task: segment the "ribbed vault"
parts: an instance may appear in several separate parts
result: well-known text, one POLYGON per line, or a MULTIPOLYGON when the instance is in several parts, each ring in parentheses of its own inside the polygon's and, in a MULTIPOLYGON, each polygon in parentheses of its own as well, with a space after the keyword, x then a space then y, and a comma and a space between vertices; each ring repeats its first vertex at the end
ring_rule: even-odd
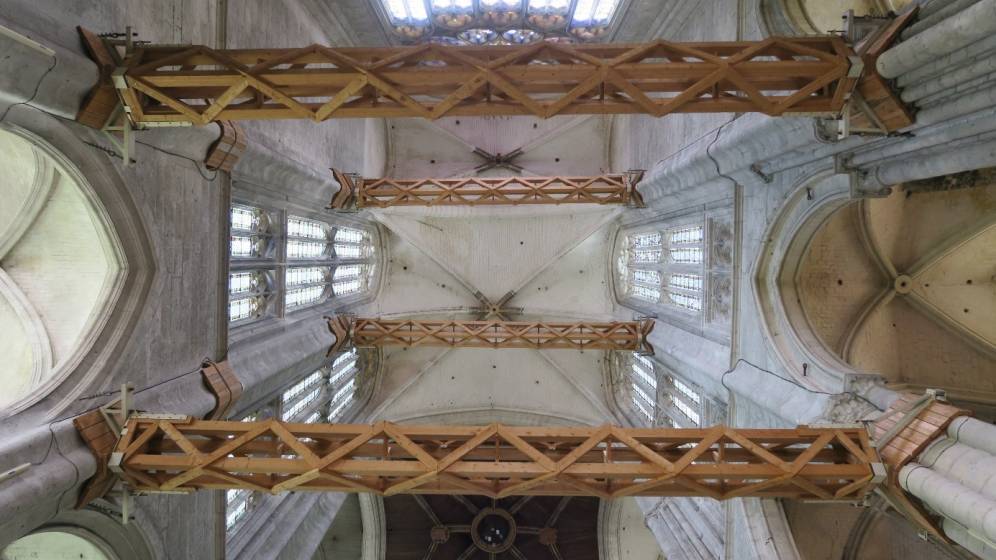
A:
POLYGON ((833 214, 812 238, 795 282, 808 322, 829 350, 860 370, 879 373, 893 383, 948 388, 960 397, 989 403, 996 395, 996 329, 992 318, 996 313, 996 185, 971 189, 923 191, 912 185, 897 189, 893 196, 848 205, 833 214))

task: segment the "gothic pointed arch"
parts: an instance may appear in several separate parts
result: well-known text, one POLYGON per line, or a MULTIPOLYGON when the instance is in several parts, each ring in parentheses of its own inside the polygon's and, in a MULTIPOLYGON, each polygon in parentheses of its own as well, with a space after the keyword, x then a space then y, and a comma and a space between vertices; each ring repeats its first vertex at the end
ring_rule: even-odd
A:
POLYGON ((18 414, 46 399, 47 404, 35 410, 50 417, 74 402, 75 397, 98 382, 97 373, 111 366, 125 341, 126 326, 136 321, 153 275, 151 250, 141 219, 118 171, 101 155, 95 154, 78 136, 91 133, 33 110, 12 111, 0 126, 0 159, 6 171, 0 189, 4 202, 0 217, 0 328, 4 333, 0 348, 11 360, 3 370, 4 394, 0 396, 0 417, 18 414))

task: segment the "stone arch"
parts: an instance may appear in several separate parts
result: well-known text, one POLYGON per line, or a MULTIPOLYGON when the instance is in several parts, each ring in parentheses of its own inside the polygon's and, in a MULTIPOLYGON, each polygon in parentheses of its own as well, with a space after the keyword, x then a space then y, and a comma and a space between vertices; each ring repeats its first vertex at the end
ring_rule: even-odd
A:
POLYGON ((858 374, 857 370, 827 350, 809 324, 796 295, 794 280, 803 257, 815 233, 830 216, 850 201, 850 191, 848 177, 823 170, 802 181, 784 200, 781 211, 771 223, 765 235, 765 241, 757 261, 752 266, 752 290, 762 312, 761 323, 765 335, 785 370, 806 386, 837 393, 843 386, 848 375, 858 374))
POLYGON ((121 523, 117 504, 104 500, 98 500, 81 509, 61 512, 46 523, 0 550, 0 556, 6 559, 8 553, 13 560, 24 558, 64 558, 56 554, 68 547, 74 558, 85 558, 89 560, 151 560, 164 557, 164 547, 155 532, 145 530, 151 525, 142 508, 133 511, 134 518, 127 526, 121 523), (42 553, 42 556, 30 556, 31 553, 42 553))
POLYGON ((810 387, 831 392, 845 391, 857 375, 873 374, 898 389, 945 388, 969 404, 990 408, 996 403, 996 380, 982 373, 996 369, 996 327, 984 320, 996 310, 996 296, 992 271, 996 258, 996 184, 976 181, 983 186, 959 189, 937 189, 934 181, 897 185, 886 198, 852 200, 846 176, 823 172, 805 180, 789 195, 767 233, 764 249, 754 266, 753 289, 763 314, 762 326, 785 370, 810 387))
POLYGON ((910 184, 894 187, 892 196, 849 203, 829 215, 812 237, 794 278, 795 296, 810 328, 824 349, 852 367, 881 374, 892 385, 919 391, 926 387, 946 388, 954 398, 991 409, 996 403, 996 379, 985 373, 996 371, 996 326, 991 319, 996 313, 996 184, 965 189, 927 191, 910 184))
POLYGON ((647 526, 644 513, 638 504, 636 498, 624 498, 613 500, 602 500, 599 505, 599 558, 606 560, 653 560, 655 553, 657 560, 664 558, 654 535, 647 526))
POLYGON ((783 502, 789 529, 802 558, 839 558, 843 560, 857 560, 867 558, 890 560, 901 560, 905 558, 915 558, 927 560, 945 560, 962 557, 948 546, 920 538, 915 526, 889 506, 881 497, 875 495, 870 498, 867 507, 857 508, 847 504, 811 503, 788 501, 783 502))
POLYGON ((17 368, 6 371, 10 387, 17 376, 19 390, 8 392, 0 407, 0 417, 18 414, 46 399, 50 404, 37 409, 51 419, 97 379, 98 372, 105 371, 125 338, 126 325, 136 320, 151 279, 151 251, 137 212, 118 173, 103 156, 98 156, 81 141, 80 135, 93 134, 32 109, 13 110, 0 128, 8 169, 13 169, 1 185, 8 204, 0 222, 4 224, 0 252, 0 291, 2 299, 4 330, 22 335, 6 337, 5 351, 21 357, 17 368))
POLYGON ((761 5, 762 18, 770 33, 776 35, 803 35, 822 34, 842 29, 842 17, 846 10, 853 10, 856 16, 884 16, 891 12, 898 12, 910 4, 912 0, 762 0, 761 5))

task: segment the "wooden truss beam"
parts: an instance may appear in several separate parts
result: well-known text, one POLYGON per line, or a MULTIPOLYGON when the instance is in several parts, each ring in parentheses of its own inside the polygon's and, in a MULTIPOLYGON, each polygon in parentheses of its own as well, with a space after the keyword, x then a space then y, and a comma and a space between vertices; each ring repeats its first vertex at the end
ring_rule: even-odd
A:
POLYGON ((206 123, 218 120, 301 119, 419 117, 434 119, 446 116, 529 115, 543 118, 568 114, 647 114, 659 117, 670 113, 758 112, 770 115, 839 115, 862 69, 852 69, 850 49, 839 36, 770 38, 759 41, 625 44, 565 44, 544 42, 515 46, 447 46, 435 44, 396 47, 340 48, 312 45, 301 48, 217 50, 204 46, 135 46, 122 57, 110 46, 99 59, 115 59, 118 68, 105 74, 98 87, 105 91, 112 80, 134 123, 206 123))
POLYGON ((606 204, 632 204, 643 207, 642 200, 635 186, 642 179, 643 171, 595 176, 577 177, 558 176, 552 177, 485 177, 406 179, 383 178, 354 180, 349 175, 332 170, 341 187, 330 206, 337 209, 368 208, 384 208, 398 206, 468 206, 585 203, 606 204))
POLYGON ((597 496, 605 499, 626 496, 699 496, 723 499, 746 496, 849 501, 861 500, 874 486, 873 464, 880 461, 864 427, 799 427, 795 429, 738 429, 722 426, 700 429, 593 427, 541 427, 398 425, 382 422, 373 425, 293 424, 270 420, 253 422, 170 419, 162 415, 132 416, 111 458, 110 467, 136 492, 168 492, 239 488, 276 493, 287 491, 369 492, 379 494, 473 494, 498 498, 515 495, 597 496))
POLYGON ((626 350, 653 353, 653 349, 647 339, 654 326, 653 320, 622 322, 582 322, 566 323, 535 321, 508 321, 494 320, 472 321, 448 320, 387 320, 367 318, 350 319, 339 317, 329 319, 329 328, 336 339, 330 354, 350 343, 357 347, 390 346, 443 346, 447 347, 606 350, 626 350))

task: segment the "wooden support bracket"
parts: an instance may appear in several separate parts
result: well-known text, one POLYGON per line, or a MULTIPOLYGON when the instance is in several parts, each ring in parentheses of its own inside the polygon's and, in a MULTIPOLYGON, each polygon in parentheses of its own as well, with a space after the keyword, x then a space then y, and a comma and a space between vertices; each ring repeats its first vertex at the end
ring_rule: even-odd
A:
POLYGON ((208 360, 202 364, 202 373, 205 385, 214 395, 216 399, 216 406, 206 417, 206 419, 222 419, 227 417, 243 392, 243 385, 235 374, 227 360, 218 363, 208 360))
POLYGON ((922 529, 944 542, 950 542, 940 526, 932 517, 919 500, 905 491, 898 482, 898 474, 903 467, 918 456, 934 441, 945 434, 948 426, 957 417, 971 415, 969 411, 958 408, 936 399, 930 394, 921 396, 908 393, 902 395, 889 409, 872 424, 871 429, 881 455, 887 467, 888 475, 886 482, 879 490, 884 496, 901 513, 922 529))
POLYGON ((335 168, 331 168, 332 175, 341 187, 333 197, 328 208, 342 211, 353 211, 357 208, 356 185, 351 174, 345 173, 335 168))
POLYGON ((903 29, 913 21, 919 7, 915 5, 898 16, 877 32, 873 33, 855 47, 864 67, 851 98, 846 126, 854 133, 868 132, 882 134, 891 133, 914 124, 914 115, 911 109, 900 97, 890 82, 877 73, 876 64, 878 57, 890 47, 898 38, 903 29))
POLYGON ((247 140, 245 132, 239 124, 231 121, 216 121, 221 130, 221 136, 209 147, 204 166, 210 170, 231 171, 242 155, 247 147, 247 140))
POLYGON ((352 337, 353 323, 350 317, 342 315, 338 315, 334 317, 325 317, 329 331, 332 335, 334 339, 326 355, 328 357, 343 351, 346 347, 352 344, 352 337))
POLYGON ((73 423, 81 437, 96 459, 96 472, 83 486, 76 504, 77 509, 81 508, 92 501, 102 497, 111 491, 118 478, 109 470, 108 465, 119 436, 111 427, 100 410, 94 410, 73 419, 73 423))
POLYGON ((112 74, 118 63, 116 55, 97 34, 82 27, 76 27, 86 51, 97 66, 98 75, 96 84, 84 99, 76 117, 76 121, 92 128, 101 129, 110 122, 112 117, 120 103, 119 97, 112 81, 112 74))

